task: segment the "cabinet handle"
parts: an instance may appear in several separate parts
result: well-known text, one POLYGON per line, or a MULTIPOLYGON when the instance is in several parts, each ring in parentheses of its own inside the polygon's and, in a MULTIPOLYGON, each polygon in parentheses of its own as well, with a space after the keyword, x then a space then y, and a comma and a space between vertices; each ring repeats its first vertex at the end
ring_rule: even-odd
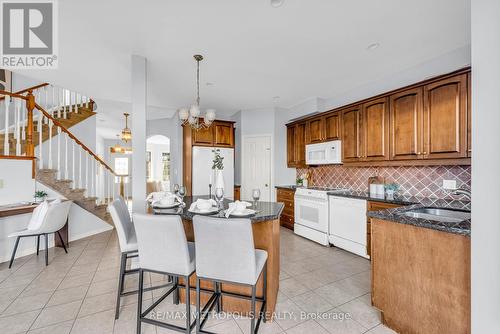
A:
POLYGON ((423 152, 423 155, 427 155, 427 152, 423 152))
POLYGON ((468 149, 468 152, 471 152, 472 150, 473 149, 468 149))
POLYGON ((417 155, 421 155, 421 152, 417 152, 417 155))

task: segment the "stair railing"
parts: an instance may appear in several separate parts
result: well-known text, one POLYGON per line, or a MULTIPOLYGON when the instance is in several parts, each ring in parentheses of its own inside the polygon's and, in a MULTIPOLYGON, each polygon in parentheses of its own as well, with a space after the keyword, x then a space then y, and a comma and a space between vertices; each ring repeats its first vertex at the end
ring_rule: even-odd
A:
MULTIPOLYGON (((21 140, 25 143, 25 156, 36 158, 38 169, 57 169, 56 180, 72 180, 72 189, 86 189, 86 196, 97 200, 97 204, 106 203, 115 198, 116 190, 115 184, 118 179, 123 183, 123 178, 118 176, 115 171, 57 120, 54 115, 65 117, 67 112, 78 112, 78 108, 85 103, 87 108, 94 108, 94 101, 82 95, 74 94, 67 90, 63 91, 51 85, 40 85, 35 89, 43 91, 33 94, 32 89, 15 93, 0 90, 0 101, 5 108, 4 152, 10 152, 9 134, 12 127, 16 146, 16 155, 5 154, 4 158, 22 156, 21 140), (11 103, 14 103, 14 127, 8 126, 11 103), (36 152, 34 142, 34 126, 36 121, 38 132, 38 144, 36 152), (62 92, 64 97, 51 100, 49 92, 62 92), (48 124, 48 138, 46 142, 43 141, 43 124, 48 124), (46 110, 42 105, 45 102, 50 111, 46 110), (42 104, 38 103, 40 98, 42 100, 42 104), (58 136, 51 136, 56 132, 58 136), (55 138, 55 149, 53 142, 55 138)), ((124 189, 121 184, 120 189, 124 189)))

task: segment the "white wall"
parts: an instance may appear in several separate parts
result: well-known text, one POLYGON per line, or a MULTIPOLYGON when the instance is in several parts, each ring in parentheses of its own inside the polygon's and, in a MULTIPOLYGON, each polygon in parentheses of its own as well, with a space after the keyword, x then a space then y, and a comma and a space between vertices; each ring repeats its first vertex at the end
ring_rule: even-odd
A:
POLYGON ((25 201, 32 201, 35 190, 35 181, 32 177, 32 160, 24 160, 0 159, 0 179, 3 183, 3 188, 0 188, 0 205, 15 203, 25 201))
POLYGON ((500 252, 500 209, 498 193, 500 186, 500 179, 498 175, 498 166, 500 166, 500 155, 496 152, 500 142, 500 111, 500 0, 472 0, 472 18, 471 22, 472 40, 472 147, 472 255, 472 333, 500 333, 500 265, 498 260, 500 252))

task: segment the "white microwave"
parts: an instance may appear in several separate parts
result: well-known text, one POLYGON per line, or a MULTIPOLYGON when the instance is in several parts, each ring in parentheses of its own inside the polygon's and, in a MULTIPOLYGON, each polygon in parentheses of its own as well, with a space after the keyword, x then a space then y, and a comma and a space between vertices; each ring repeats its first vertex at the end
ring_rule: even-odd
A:
POLYGON ((341 140, 335 140, 333 141, 306 145, 306 164, 309 165, 335 164, 342 164, 341 153, 341 140))

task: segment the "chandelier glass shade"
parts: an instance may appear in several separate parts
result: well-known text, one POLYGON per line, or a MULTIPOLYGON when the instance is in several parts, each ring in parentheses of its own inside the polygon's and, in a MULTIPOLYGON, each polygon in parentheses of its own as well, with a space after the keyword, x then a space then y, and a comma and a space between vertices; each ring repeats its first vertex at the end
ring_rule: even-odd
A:
POLYGON ((125 127, 122 131, 121 134, 121 139, 126 143, 132 139, 132 135, 131 130, 132 129, 128 128, 128 119, 129 113, 124 113, 125 119, 125 127))
POLYGON ((184 126, 189 126, 194 129, 197 130, 210 127, 216 117, 216 113, 214 109, 207 109, 204 116, 201 115, 200 103, 199 86, 199 69, 200 61, 204 59, 202 55, 194 55, 194 59, 196 60, 197 64, 197 97, 195 103, 188 108, 186 107, 180 108, 178 111, 179 118, 184 126))

